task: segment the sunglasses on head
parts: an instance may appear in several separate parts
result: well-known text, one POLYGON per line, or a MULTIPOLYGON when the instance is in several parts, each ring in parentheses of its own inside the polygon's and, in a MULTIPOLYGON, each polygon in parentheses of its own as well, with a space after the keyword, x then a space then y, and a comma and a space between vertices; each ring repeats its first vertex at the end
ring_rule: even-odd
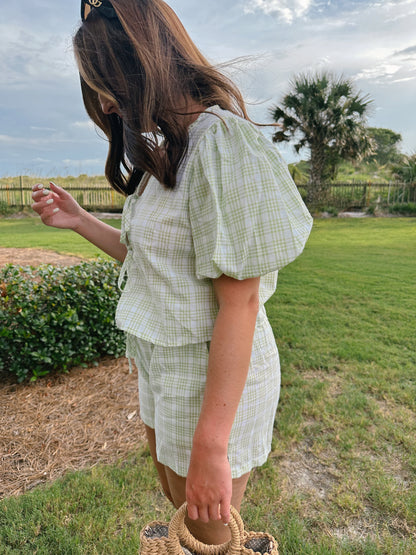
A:
POLYGON ((108 19, 116 19, 117 15, 112 5, 109 0, 81 0, 81 18, 82 22, 86 21, 86 20, 93 9, 99 9, 101 15, 102 15, 108 19))

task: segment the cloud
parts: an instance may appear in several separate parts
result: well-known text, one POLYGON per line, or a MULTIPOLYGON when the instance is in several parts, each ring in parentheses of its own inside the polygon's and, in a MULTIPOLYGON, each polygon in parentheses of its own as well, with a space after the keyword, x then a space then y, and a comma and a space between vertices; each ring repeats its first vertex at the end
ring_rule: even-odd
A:
POLYGON ((416 79, 416 76, 412 76, 414 77, 406 77, 398 79, 393 80, 390 82, 395 83, 400 83, 410 81, 412 81, 416 79))
MULTIPOLYGON (((49 84, 53 81, 62 83, 63 79, 74 79, 76 72, 73 56, 69 48, 69 38, 56 35, 36 35, 29 30, 19 25, 0 23, 0 50, 2 54, 0 58, 0 73, 7 76, 7 89, 30 89, 35 82, 37 86, 41 83, 49 84)), ((4 80, 0 87, 5 84, 4 80)))
POLYGON ((61 162, 67 166, 85 166, 98 165, 103 166, 106 160, 98 158, 94 158, 96 159, 81 159, 77 160, 71 159, 65 159, 61 162))
POLYGON ((412 55, 412 54, 416 55, 416 45, 414 45, 404 49, 397 52, 395 52, 394 56, 412 55))
POLYGON ((253 13, 259 10, 264 12, 266 14, 276 14, 283 20, 288 23, 292 23, 294 19, 302 17, 308 12, 312 5, 312 0, 251 0, 245 5, 244 9, 245 13, 253 13))
POLYGON ((416 46, 412 45, 398 51, 386 53, 382 47, 377 57, 377 50, 374 54, 373 62, 371 66, 363 69, 355 75, 355 79, 363 79, 371 81, 377 84, 399 83, 414 80, 416 77, 416 46))
POLYGON ((11 147, 16 146, 24 145, 28 146, 30 145, 34 146, 38 143, 38 139, 28 139, 25 137, 14 137, 9 135, 1 134, 0 135, 0 144, 11 147))
POLYGON ((45 163, 49 164, 53 162, 52 161, 48 159, 46 159, 39 157, 37 157, 32 159, 32 163, 41 164, 45 164, 45 163))
POLYGON ((33 131, 41 131, 50 132, 54 132, 57 130, 54 128, 38 126, 30 126, 30 129, 33 131))
POLYGON ((400 66, 382 62, 373 67, 374 68, 365 69, 357 74, 355 75, 355 79, 370 79, 380 81, 386 78, 388 78, 396 74, 400 70, 400 66))
POLYGON ((72 123, 71 122, 71 127, 81 129, 93 129, 95 128, 94 123, 90 120, 86 120, 82 121, 76 121, 72 123))
POLYGON ((89 143, 88 137, 84 137, 83 139, 72 137, 68 134, 64 132, 56 132, 47 137, 41 137, 37 136, 33 137, 29 137, 26 135, 20 136, 16 136, 5 134, 0 134, 0 144, 9 147, 21 147, 30 148, 38 150, 42 150, 53 151, 57 145, 89 143))

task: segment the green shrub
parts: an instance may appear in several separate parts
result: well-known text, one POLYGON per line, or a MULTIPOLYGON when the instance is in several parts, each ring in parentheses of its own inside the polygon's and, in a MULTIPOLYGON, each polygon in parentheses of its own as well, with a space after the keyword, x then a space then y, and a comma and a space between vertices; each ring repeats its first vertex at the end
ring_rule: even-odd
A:
POLYGON ((408 202, 410 203, 400 204, 395 204, 389 207, 390 214, 391 213, 400 215, 411 216, 416 216, 416 203, 412 202, 408 202))
POLYGON ((64 268, 49 266, 41 266, 37 268, 8 265, 0 270, 0 370, 6 370, 15 374, 20 382, 29 377, 35 379, 55 370, 67 371, 70 367, 95 360, 104 355, 122 356, 124 349, 124 334, 114 326, 114 314, 119 295, 117 284, 119 269, 118 263, 98 260, 64 268))
POLYGON ((14 210, 4 201, 0 200, 0 216, 6 216, 11 214, 14 210))
POLYGON ((340 210, 333 206, 323 206, 320 211, 323 212, 325 212, 335 217, 339 215, 338 214, 340 210))

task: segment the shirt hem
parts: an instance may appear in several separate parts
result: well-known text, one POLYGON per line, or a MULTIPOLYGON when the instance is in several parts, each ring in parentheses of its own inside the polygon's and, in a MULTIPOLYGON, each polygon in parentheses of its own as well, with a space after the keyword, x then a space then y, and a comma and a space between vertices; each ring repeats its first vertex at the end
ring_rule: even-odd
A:
POLYGON ((121 325, 116 321, 117 327, 128 335, 135 337, 153 344, 163 347, 178 347, 191 344, 196 344, 211 341, 212 337, 212 330, 200 336, 183 338, 176 340, 166 341, 162 341, 159 339, 147 334, 138 332, 126 326, 121 325))
MULTIPOLYGON (((255 468, 263 465, 267 462, 271 449, 269 449, 266 453, 256 456, 255 459, 237 467, 231 468, 231 475, 232 479, 240 478, 240 477, 249 472, 255 468)), ((171 460, 159 453, 158 456, 158 461, 162 464, 168 466, 172 470, 178 475, 182 477, 187 477, 188 471, 188 466, 185 464, 173 464, 171 460)))

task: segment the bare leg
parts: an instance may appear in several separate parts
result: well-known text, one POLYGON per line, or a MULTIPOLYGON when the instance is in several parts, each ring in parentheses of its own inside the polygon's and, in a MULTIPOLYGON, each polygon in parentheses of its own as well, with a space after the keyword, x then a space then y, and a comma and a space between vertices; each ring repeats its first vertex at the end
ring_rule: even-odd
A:
POLYGON ((159 479, 164 493, 171 503, 174 504, 173 498, 171 494, 169 485, 166 474, 166 467, 157 460, 156 447, 155 430, 145 425, 146 434, 151 455, 159 476, 159 479))

